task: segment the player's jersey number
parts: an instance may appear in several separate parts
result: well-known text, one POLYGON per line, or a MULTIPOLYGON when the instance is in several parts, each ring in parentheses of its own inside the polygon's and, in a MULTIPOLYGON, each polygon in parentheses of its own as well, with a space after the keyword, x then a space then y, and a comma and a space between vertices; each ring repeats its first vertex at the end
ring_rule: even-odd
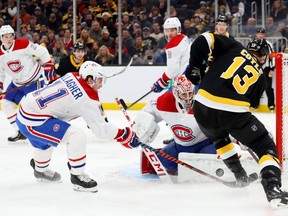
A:
POLYGON ((43 109, 48 106, 46 105, 65 96, 69 94, 67 90, 68 89, 57 89, 57 91, 45 97, 41 97, 37 99, 36 100, 37 103, 41 109, 43 109))
POLYGON ((248 65, 244 66, 244 70, 248 73, 250 74, 250 78, 246 73, 242 79, 237 73, 234 77, 235 72, 239 69, 246 60, 244 57, 235 57, 232 64, 229 67, 226 71, 221 74, 221 78, 228 79, 233 78, 232 84, 236 91, 240 94, 245 94, 251 85, 252 85, 258 80, 259 76, 258 72, 257 71, 252 65, 248 65))

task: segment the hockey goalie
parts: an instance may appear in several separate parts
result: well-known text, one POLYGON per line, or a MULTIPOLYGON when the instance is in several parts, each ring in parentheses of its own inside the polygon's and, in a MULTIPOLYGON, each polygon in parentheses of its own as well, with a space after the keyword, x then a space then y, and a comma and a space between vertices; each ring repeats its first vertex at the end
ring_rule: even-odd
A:
MULTIPOLYGON (((194 117, 192 108, 193 104, 193 99, 195 91, 195 86, 183 75, 181 75, 174 80, 171 91, 164 93, 155 100, 151 100, 136 116, 135 123, 132 128, 137 134, 141 142, 148 144, 152 143, 160 130, 158 123, 164 121, 171 130, 173 136, 173 140, 161 150, 165 153, 209 174, 227 181, 233 181, 237 180, 237 176, 232 173, 226 166, 216 152, 214 145, 200 130, 194 117)), ((178 182, 201 179, 203 180, 198 173, 192 171, 168 159, 158 155, 160 161, 166 169, 169 174, 177 177, 178 182)), ((239 170, 239 172, 246 172, 248 173, 257 172, 258 168, 257 164, 253 158, 246 150, 242 150, 238 144, 232 144, 232 140, 230 148, 236 148, 240 159, 245 170, 239 170)), ((155 169, 142 151, 141 166, 141 170, 142 174, 156 174, 155 169)))

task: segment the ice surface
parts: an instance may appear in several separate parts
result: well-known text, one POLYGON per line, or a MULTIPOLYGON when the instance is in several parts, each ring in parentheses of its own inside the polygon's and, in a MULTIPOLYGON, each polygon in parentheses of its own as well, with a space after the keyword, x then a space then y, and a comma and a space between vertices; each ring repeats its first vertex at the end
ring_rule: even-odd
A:
MULTIPOLYGON (((224 216, 228 215, 239 216, 288 216, 288 208, 278 209, 271 209, 266 199, 261 184, 255 183, 244 189, 232 189, 215 182, 187 182, 179 184, 163 184, 156 176, 141 176, 140 171, 140 149, 129 150, 116 143, 96 139, 93 134, 86 126, 83 120, 78 119, 71 123, 86 132, 88 138, 87 151, 87 163, 86 172, 99 183, 99 193, 84 193, 73 191, 68 170, 66 166, 67 159, 66 154, 66 147, 62 145, 55 149, 50 168, 61 173, 63 182, 58 184, 40 183, 36 182, 33 175, 33 171, 29 164, 32 154, 32 148, 28 144, 16 145, 6 144, 7 137, 14 133, 12 128, 4 118, 1 112, 0 117, 0 165, 1 169, 0 182, 0 216, 103 216, 186 216, 190 215, 197 216, 224 216)), ((122 113, 118 111, 107 111, 109 121, 120 127, 129 125, 122 113)), ((165 124, 161 124, 161 131, 152 147, 160 147, 163 139, 171 138, 170 133, 165 124)), ((256 115, 275 132, 275 114, 258 114, 256 115)), ((135 113, 132 111, 128 113, 133 117, 135 113)), ((288 183, 283 181, 284 185, 288 183)))

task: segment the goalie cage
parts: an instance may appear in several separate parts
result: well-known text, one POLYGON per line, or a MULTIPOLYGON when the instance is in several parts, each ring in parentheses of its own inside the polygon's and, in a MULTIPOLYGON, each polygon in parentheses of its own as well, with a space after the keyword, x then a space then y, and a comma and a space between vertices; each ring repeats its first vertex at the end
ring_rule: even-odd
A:
POLYGON ((281 167, 283 182, 288 180, 288 162, 287 158, 288 154, 288 146, 287 148, 288 142, 288 54, 282 53, 278 53, 276 57, 276 146, 279 157, 281 167))

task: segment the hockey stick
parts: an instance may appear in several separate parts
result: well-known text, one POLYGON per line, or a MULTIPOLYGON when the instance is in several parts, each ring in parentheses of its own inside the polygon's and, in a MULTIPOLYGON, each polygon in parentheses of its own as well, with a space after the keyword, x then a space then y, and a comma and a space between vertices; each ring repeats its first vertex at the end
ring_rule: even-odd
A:
MULTIPOLYGON (((143 151, 146 156, 153 167, 155 171, 161 180, 162 181, 166 183, 174 183, 172 179, 163 165, 156 154, 152 151, 147 148, 145 148, 141 143, 141 147, 143 148, 143 151)), ((131 127, 134 123, 132 121, 124 108, 117 97, 115 97, 115 99, 121 110, 130 124, 131 124, 131 127)))
MULTIPOLYGON (((158 150, 146 144, 142 143, 140 144, 143 149, 150 150, 150 152, 153 152, 162 156, 169 160, 181 165, 200 174, 205 176, 211 179, 230 187, 236 188, 238 186, 236 181, 230 182, 220 179, 203 171, 184 162, 168 154, 167 154, 160 150, 158 150)), ((129 116, 124 108, 118 99, 119 98, 115 98, 115 99, 121 110, 125 116, 128 121, 133 125, 129 116)), ((250 183, 258 179, 258 177, 257 173, 253 173, 248 176, 249 180, 250 183)), ((148 159, 150 158, 148 157, 147 157, 148 159)), ((152 165, 154 164, 152 163, 151 163, 152 165)))
POLYGON ((0 95, 5 95, 18 90, 33 84, 38 82, 41 80, 35 80, 35 81, 27 83, 21 86, 13 88, 14 89, 10 89, 4 92, 1 92, 0 95))
POLYGON ((132 105, 127 106, 124 100, 123 99, 119 99, 120 102, 124 109, 127 110, 133 106, 141 100, 152 92, 153 92, 153 89, 151 89, 151 90, 141 97, 131 104, 132 105))
POLYGON ((99 73, 100 75, 106 78, 110 78, 121 74, 125 71, 128 69, 126 68, 129 68, 133 61, 133 58, 131 58, 130 62, 128 64, 125 68, 118 72, 110 75, 107 75, 107 76, 101 73, 99 73))

